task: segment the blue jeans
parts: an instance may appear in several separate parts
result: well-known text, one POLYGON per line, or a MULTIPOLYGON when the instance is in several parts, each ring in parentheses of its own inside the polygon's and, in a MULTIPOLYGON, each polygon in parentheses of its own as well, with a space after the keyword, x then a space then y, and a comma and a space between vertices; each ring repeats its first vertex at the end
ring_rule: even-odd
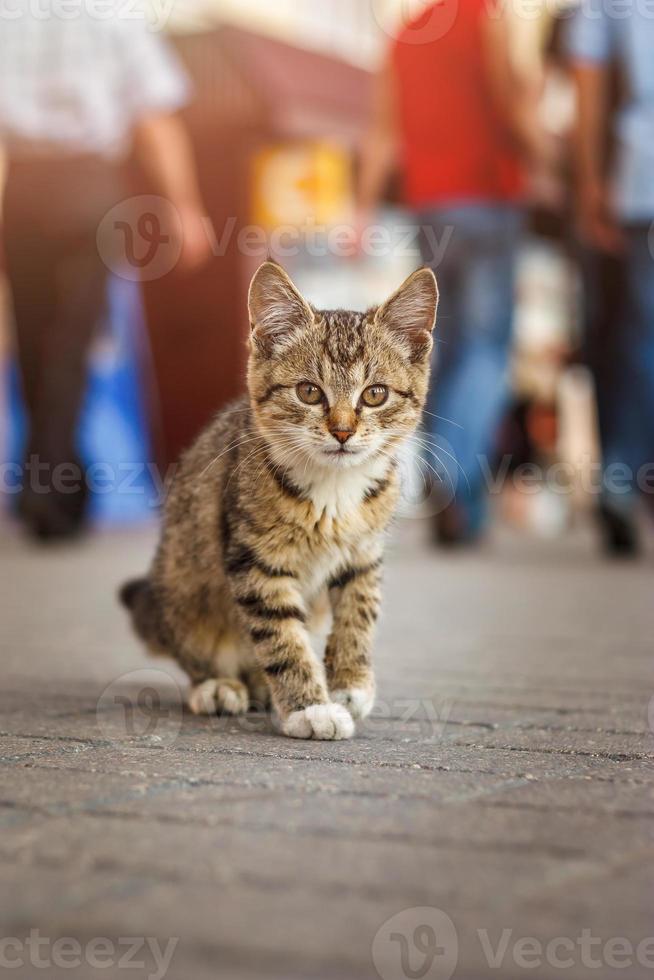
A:
POLYGON ((625 276, 625 292, 621 314, 616 325, 614 352, 613 390, 604 428, 603 455, 604 459, 603 492, 604 501, 611 508, 624 512, 632 509, 637 500, 639 487, 645 489, 645 467, 650 463, 649 490, 654 490, 654 336, 654 237, 650 239, 649 226, 639 225, 625 228, 627 244, 625 276))
POLYGON ((434 370, 425 423, 436 456, 429 458, 443 480, 443 490, 454 496, 462 511, 470 534, 478 533, 483 524, 486 510, 488 466, 492 465, 496 436, 508 399, 508 364, 512 332, 515 261, 522 224, 520 208, 509 204, 478 203, 426 210, 418 215, 423 231, 423 259, 436 271, 441 298, 435 337, 434 370), (442 257, 434 254, 436 242, 444 246, 442 257))

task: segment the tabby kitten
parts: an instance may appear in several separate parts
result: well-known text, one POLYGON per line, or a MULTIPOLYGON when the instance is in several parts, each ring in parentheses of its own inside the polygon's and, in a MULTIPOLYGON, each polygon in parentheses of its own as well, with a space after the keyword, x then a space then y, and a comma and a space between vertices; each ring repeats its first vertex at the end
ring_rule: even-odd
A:
POLYGON ((124 585, 121 596, 132 615, 134 627, 152 652, 174 656, 192 680, 188 706, 197 714, 244 714, 252 703, 274 705, 285 735, 296 738, 341 739, 353 736, 355 719, 369 715, 376 694, 370 650, 380 602, 379 584, 384 534, 398 497, 396 454, 401 442, 418 424, 426 395, 438 294, 434 273, 426 269, 415 271, 382 307, 363 313, 316 310, 305 301, 281 267, 268 260, 256 272, 248 294, 251 329, 248 381, 249 396, 223 410, 183 457, 166 503, 161 540, 148 577, 124 585), (313 653, 309 636, 312 617, 328 592, 333 621, 322 664, 313 653))

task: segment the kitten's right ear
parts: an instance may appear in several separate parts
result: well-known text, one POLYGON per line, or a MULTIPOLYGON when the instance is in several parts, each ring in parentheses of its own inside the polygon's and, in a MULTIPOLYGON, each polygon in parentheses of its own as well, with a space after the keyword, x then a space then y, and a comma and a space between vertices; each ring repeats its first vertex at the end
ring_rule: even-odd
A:
POLYGON ((313 322, 313 313, 311 308, 301 295, 281 266, 269 259, 259 267, 251 282, 248 299, 250 322, 254 338, 272 344, 280 342, 313 322))

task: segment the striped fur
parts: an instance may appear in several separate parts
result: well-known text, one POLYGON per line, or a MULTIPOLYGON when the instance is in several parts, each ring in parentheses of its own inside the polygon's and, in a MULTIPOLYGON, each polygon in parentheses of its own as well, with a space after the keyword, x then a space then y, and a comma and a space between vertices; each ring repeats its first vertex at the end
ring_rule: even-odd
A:
POLYGON ((375 687, 370 651, 379 610, 383 537, 396 503, 399 489, 394 457, 401 440, 417 426, 426 394, 437 293, 432 273, 424 270, 412 276, 384 307, 364 313, 313 311, 279 267, 266 262, 253 281, 250 298, 252 326, 248 395, 224 410, 184 455, 166 503, 160 544, 148 576, 123 588, 122 597, 131 612, 135 628, 153 652, 170 654, 183 666, 194 685, 189 702, 195 710, 243 710, 249 696, 261 702, 268 690, 286 735, 338 739, 352 734, 351 716, 364 715, 372 708, 375 687), (333 622, 322 664, 311 649, 310 630, 323 596, 328 596, 333 622), (378 408, 367 407, 360 398, 364 388, 373 384, 388 386, 388 401, 378 408), (307 380, 324 392, 321 404, 305 405, 295 389, 307 380), (353 433, 342 451, 332 434, 335 426, 353 433), (408 312, 408 331, 401 332, 403 298, 408 312))

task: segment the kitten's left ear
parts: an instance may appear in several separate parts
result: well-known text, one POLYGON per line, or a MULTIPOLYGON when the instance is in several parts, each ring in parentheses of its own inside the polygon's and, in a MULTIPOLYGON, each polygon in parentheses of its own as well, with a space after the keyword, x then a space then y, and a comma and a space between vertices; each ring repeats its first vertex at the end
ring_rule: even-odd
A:
POLYGON ((439 293, 435 274, 428 268, 423 268, 413 273, 386 302, 378 310, 376 316, 377 321, 409 345, 413 357, 419 359, 431 351, 431 333, 435 326, 439 297, 439 293))
POLYGON ((259 267, 252 280, 249 292, 249 315, 254 338, 270 345, 282 341, 297 330, 305 327, 313 322, 313 312, 282 267, 269 259, 259 267))

